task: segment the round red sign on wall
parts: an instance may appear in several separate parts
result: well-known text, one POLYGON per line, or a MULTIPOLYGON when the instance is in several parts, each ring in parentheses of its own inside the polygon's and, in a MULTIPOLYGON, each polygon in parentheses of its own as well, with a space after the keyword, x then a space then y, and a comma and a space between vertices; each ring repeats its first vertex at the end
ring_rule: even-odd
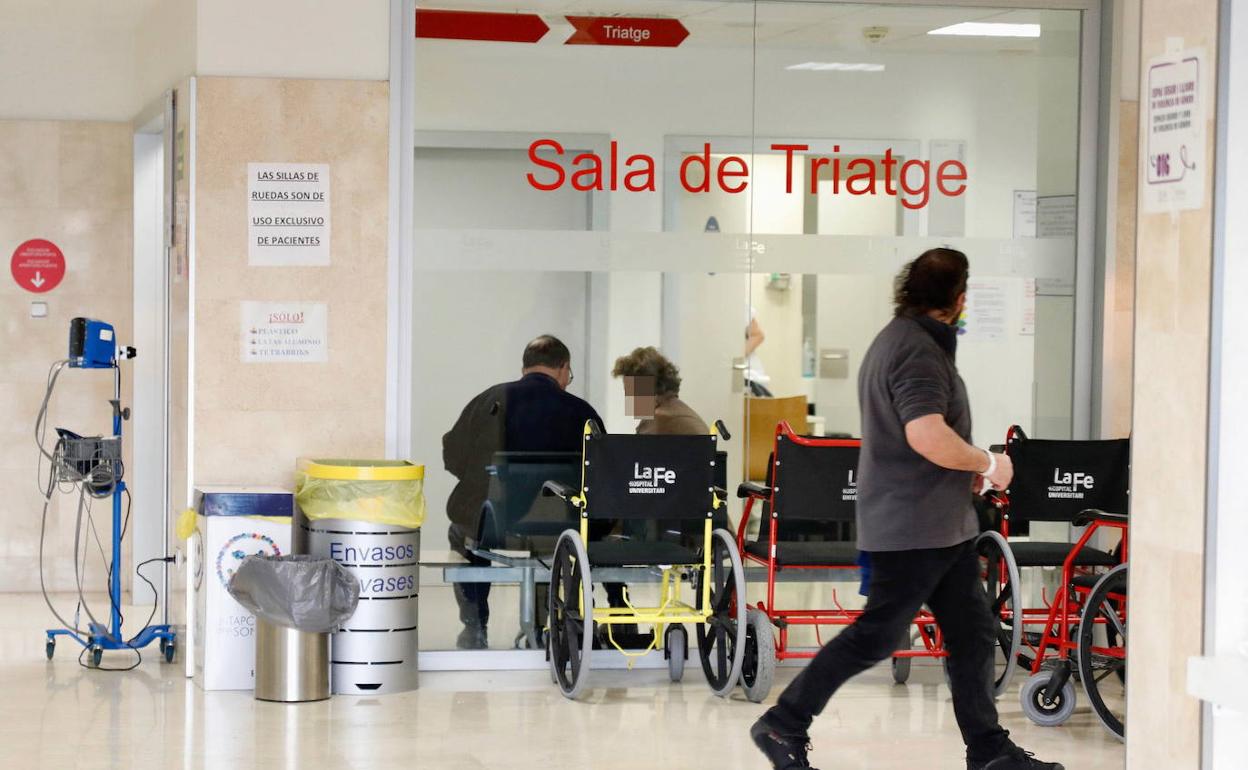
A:
POLYGON ((52 242, 44 239, 31 239, 18 246, 11 259, 11 273, 17 284, 28 291, 36 293, 44 293, 50 291, 60 284, 64 277, 66 268, 64 256, 60 249, 52 242))

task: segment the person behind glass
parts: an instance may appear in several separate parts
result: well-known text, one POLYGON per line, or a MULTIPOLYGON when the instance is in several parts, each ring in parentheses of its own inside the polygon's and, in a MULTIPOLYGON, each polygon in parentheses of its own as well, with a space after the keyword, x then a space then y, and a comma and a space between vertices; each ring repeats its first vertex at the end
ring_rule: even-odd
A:
POLYGON ((1014 475, 1010 457, 975 448, 971 443, 971 413, 965 386, 956 368, 957 320, 964 309, 969 267, 964 253, 941 247, 924 252, 902 270, 895 285, 895 316, 874 339, 861 364, 858 384, 862 427, 857 506, 858 547, 869 554, 872 568, 864 614, 823 647, 749 732, 775 769, 809 768, 809 727, 839 687, 854 676, 891 656, 922 605, 927 604, 940 626, 949 655, 948 667, 955 717, 965 743, 967 770, 1064 770, 1061 764, 1043 762, 1016 746, 999 723, 992 688, 996 625, 980 582, 980 564, 974 545, 979 529, 972 503, 972 488, 980 476, 995 488, 1006 488, 1014 475))
POLYGON ((614 377, 622 377, 626 400, 626 414, 638 418, 637 433, 652 435, 705 435, 709 433, 708 426, 695 411, 678 398, 681 381, 678 368, 653 346, 635 348, 631 353, 616 359, 612 373, 614 377))
MULTIPOLYGON (((523 351, 521 379, 492 386, 473 398, 465 407, 453 427, 443 437, 443 458, 446 469, 459 480, 446 503, 450 523, 448 538, 451 548, 475 566, 489 566, 489 560, 472 553, 466 546, 466 538, 475 536, 488 489, 487 468, 496 452, 580 452, 585 423, 592 419, 601 426, 603 421, 591 405, 566 390, 573 378, 568 347, 553 335, 542 335, 529 342, 523 351)), ((456 642, 460 649, 485 649, 488 645, 489 583, 455 583, 454 591, 463 628, 456 642)))
POLYGON ((748 310, 746 330, 745 361, 745 382, 750 395, 756 397, 772 397, 773 395, 768 386, 770 378, 766 373, 757 351, 765 340, 765 334, 757 318, 757 310, 751 305, 748 310))

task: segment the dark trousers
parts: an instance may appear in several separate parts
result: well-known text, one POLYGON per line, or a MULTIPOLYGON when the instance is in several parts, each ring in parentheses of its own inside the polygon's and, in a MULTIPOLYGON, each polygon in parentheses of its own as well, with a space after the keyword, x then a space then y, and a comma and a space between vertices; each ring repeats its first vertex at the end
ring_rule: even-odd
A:
MULTIPOLYGON (((455 582, 452 587, 459 610, 459 621, 466 627, 487 628, 490 612, 488 600, 491 587, 491 583, 477 583, 455 582)), ((474 553, 467 548, 465 529, 460 525, 452 522, 448 529, 448 541, 452 550, 464 558, 473 566, 491 566, 491 561, 474 553)), ((605 583, 609 606, 616 607, 624 607, 624 585, 617 583, 605 583)), ((546 585, 539 583, 536 598, 538 626, 545 627, 546 585)))
MULTIPOLYGON (((466 583, 456 582, 453 589, 459 609, 460 621, 464 626, 486 628, 489 620, 489 607, 488 600, 491 583, 466 583)), ((448 539, 451 549, 464 558, 473 566, 491 566, 490 560, 475 554, 466 547, 466 532, 460 524, 451 523, 448 530, 448 539)))
POLYGON ((992 691, 996 620, 992 617, 980 579, 980 564, 972 540, 949 548, 871 553, 872 572, 865 613, 822 648, 811 662, 790 684, 764 718, 776 731, 797 736, 805 735, 814 717, 822 712, 832 695, 849 679, 891 656, 922 605, 927 603, 940 627, 949 656, 948 665, 955 715, 971 761, 984 761, 996 757, 1010 744, 1007 731, 1000 726, 992 691))

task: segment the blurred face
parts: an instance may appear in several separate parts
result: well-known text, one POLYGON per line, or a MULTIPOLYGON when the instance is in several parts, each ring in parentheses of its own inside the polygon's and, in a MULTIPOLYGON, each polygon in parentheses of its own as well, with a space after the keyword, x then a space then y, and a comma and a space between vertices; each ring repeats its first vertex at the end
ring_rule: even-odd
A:
POLYGON ((656 403, 655 390, 655 378, 651 376, 626 376, 622 378, 625 392, 626 414, 633 417, 643 419, 653 418, 656 403))

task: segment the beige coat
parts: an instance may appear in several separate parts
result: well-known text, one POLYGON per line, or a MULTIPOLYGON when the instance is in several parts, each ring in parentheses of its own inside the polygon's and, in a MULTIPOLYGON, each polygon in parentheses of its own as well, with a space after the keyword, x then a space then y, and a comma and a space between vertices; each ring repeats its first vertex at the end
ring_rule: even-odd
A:
POLYGON ((646 435, 709 435, 709 427, 692 408, 675 396, 664 396, 657 401, 654 418, 643 419, 639 422, 636 433, 646 435))

